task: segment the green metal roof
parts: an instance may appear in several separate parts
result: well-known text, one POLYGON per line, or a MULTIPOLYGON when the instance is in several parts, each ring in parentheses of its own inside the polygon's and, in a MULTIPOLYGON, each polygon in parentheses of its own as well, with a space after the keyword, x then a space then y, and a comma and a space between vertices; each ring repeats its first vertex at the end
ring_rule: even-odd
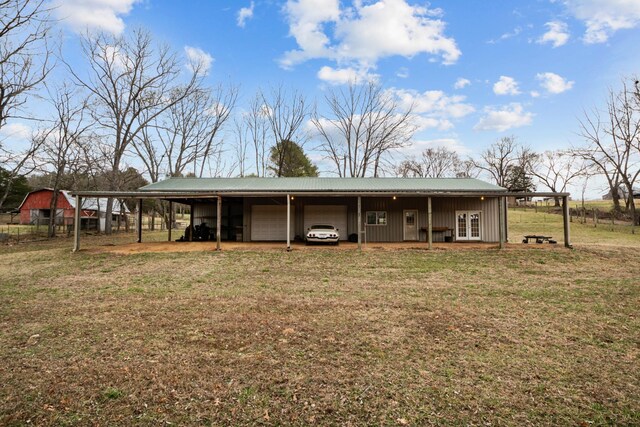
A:
POLYGON ((309 178, 252 178, 171 178, 142 187, 139 191, 168 192, 195 192, 262 193, 326 193, 337 192, 341 193, 402 192, 467 192, 472 193, 485 192, 506 191, 506 189, 477 179, 468 178, 309 178))

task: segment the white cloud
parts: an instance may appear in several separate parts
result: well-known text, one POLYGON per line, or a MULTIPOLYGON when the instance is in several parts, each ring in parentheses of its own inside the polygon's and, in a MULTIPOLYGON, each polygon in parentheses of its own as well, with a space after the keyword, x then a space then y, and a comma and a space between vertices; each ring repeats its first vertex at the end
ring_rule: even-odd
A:
POLYGON ((461 54, 453 38, 446 37, 444 33, 446 24, 440 18, 441 11, 417 5, 411 5, 404 0, 355 1, 352 7, 341 8, 338 0, 288 0, 284 8, 289 25, 289 34, 296 39, 298 49, 286 52, 280 62, 281 66, 288 68, 310 59, 323 58, 335 61, 344 68, 345 64, 355 64, 360 68, 374 68, 379 59, 397 55, 409 58, 424 53, 439 57, 444 64, 451 64, 457 61, 461 54))
POLYGON ((328 66, 324 66, 317 72, 317 77, 321 80, 334 85, 347 84, 349 83, 358 84, 365 82, 374 82, 378 80, 379 76, 375 74, 367 73, 366 70, 360 70, 348 67, 346 68, 335 69, 328 66))
POLYGON ((630 29, 640 25, 640 1, 636 0, 563 0, 563 2, 569 12, 576 18, 584 22, 586 26, 586 31, 583 38, 584 42, 589 44, 606 42, 611 35, 619 30, 626 29, 630 29))
POLYGON ((516 27, 512 32, 508 32, 503 34, 497 39, 493 39, 488 41, 489 44, 495 44, 502 41, 518 36, 522 31, 522 27, 516 27))
POLYGON ((517 103, 511 103, 511 104, 497 108, 489 107, 485 108, 485 116, 481 118, 479 122, 472 128, 477 131, 494 131, 503 132, 512 128, 515 128, 530 125, 533 118, 533 114, 529 112, 525 112, 521 104, 517 103))
POLYGON ((199 68, 200 73, 207 74, 209 71, 214 60, 212 56, 208 53, 201 49, 196 47, 186 46, 184 48, 186 54, 189 62, 188 62, 187 66, 192 72, 199 68))
POLYGON ((493 90, 496 95, 516 95, 520 94, 517 81, 511 77, 505 76, 500 76, 499 80, 493 85, 493 90))
POLYGON ((126 16, 131 10, 135 4, 142 0, 53 0, 51 4, 53 12, 57 18, 61 20, 71 27, 75 32, 81 32, 87 29, 105 31, 114 34, 121 34, 124 30, 125 26, 122 16, 126 16))
POLYGON ((22 123, 12 122, 13 123, 8 123, 0 128, 0 134, 2 137, 2 139, 21 140, 25 140, 30 138, 32 133, 32 129, 28 126, 22 123))
POLYGON ((569 81, 557 74, 550 72, 543 73, 538 73, 535 78, 540 81, 540 86, 545 89, 548 93, 553 94, 558 94, 566 91, 571 89, 574 85, 574 81, 569 81))
POLYGON ((471 104, 465 103, 466 97, 460 95, 448 96, 442 91, 433 90, 421 93, 411 90, 393 88, 386 92, 397 100, 400 108, 405 111, 413 106, 414 121, 420 130, 435 128, 441 130, 445 130, 453 128, 452 120, 462 118, 474 112, 476 110, 471 104))
POLYGON ((249 20, 253 18, 254 8, 255 4, 252 0, 249 7, 244 7, 239 10, 237 18, 237 25, 242 28, 244 28, 247 20, 249 20))
POLYGON ((566 23, 559 21, 550 21, 545 24, 547 31, 536 41, 541 44, 551 43, 555 49, 556 48, 566 44, 570 36, 568 31, 568 27, 566 23))
POLYGON ((400 108, 406 110, 412 105, 414 113, 436 115, 440 117, 456 118, 461 118, 475 111, 473 106, 464 102, 467 98, 461 95, 447 96, 443 91, 433 90, 420 93, 412 90, 400 89, 390 89, 389 92, 392 96, 396 97, 399 101, 400 108))
POLYGON ((465 78, 458 78, 454 85, 454 89, 462 89, 467 86, 471 84, 470 80, 469 80, 465 78))
POLYGON ((540 93, 537 91, 532 91, 531 90, 530 95, 532 98, 536 98, 540 97, 540 93))
POLYGON ((408 68, 404 67, 402 67, 396 72, 396 76, 400 78, 408 78, 410 74, 408 68))
POLYGON ((410 145, 398 150, 398 152, 405 156, 410 157, 412 156, 419 157, 425 149, 443 147, 456 152, 462 156, 470 154, 471 150, 463 145, 459 140, 452 138, 438 138, 440 139, 422 140, 413 140, 410 145))

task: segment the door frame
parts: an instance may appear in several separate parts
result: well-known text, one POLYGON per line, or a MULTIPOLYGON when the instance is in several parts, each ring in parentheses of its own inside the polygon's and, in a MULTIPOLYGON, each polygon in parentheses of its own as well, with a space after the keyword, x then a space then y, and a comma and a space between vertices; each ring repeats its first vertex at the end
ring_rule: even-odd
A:
POLYGON ((419 210, 417 209, 406 209, 404 210, 403 211, 403 240, 406 241, 419 241, 419 210), (409 212, 414 212, 415 214, 415 239, 407 239, 406 226, 406 213, 409 212))
POLYGON ((482 210, 455 210, 455 241, 482 241, 483 232, 482 221, 482 210), (470 215, 478 213, 478 217, 479 237, 471 237, 471 226, 470 215), (461 214, 466 214, 466 237, 460 238, 459 235, 459 227, 458 216, 461 214))

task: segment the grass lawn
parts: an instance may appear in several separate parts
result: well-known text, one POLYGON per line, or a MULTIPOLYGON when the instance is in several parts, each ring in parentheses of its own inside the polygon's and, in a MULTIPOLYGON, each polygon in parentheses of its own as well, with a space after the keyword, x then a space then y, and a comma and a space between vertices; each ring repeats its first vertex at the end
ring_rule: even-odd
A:
MULTIPOLYGON (((88 252, 70 254, 70 239, 0 248, 0 425, 426 425, 640 425, 640 239, 635 235, 573 224, 574 251, 542 244, 504 250, 371 250, 362 252, 324 248, 287 253, 279 250, 118 255, 88 252)), ((562 238, 561 216, 510 211, 510 236, 537 231, 562 238)), ((86 237, 82 247, 133 238, 119 237, 86 237)))

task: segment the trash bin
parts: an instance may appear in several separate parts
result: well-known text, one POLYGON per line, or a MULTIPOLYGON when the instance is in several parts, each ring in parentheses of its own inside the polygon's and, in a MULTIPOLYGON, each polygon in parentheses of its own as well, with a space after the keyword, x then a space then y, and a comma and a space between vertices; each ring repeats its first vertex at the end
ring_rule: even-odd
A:
POLYGON ((450 243, 453 242, 453 236, 444 236, 444 240, 446 243, 450 243))

